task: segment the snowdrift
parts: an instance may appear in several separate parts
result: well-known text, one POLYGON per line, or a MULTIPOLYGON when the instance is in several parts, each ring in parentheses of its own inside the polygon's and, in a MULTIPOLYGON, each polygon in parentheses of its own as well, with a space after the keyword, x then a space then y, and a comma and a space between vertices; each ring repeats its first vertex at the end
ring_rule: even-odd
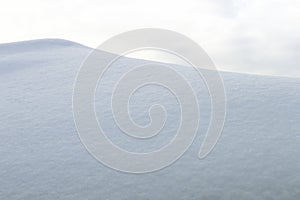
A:
MULTIPOLYGON (((90 48, 69 41, 52 39, 21 42, 0 45, 0 89, 1 93, 0 104, 0 177, 0 199, 165 199, 250 199, 277 199, 300 200, 300 78, 275 77, 221 72, 226 91, 227 101, 227 115, 223 132, 214 150, 203 161, 197 158, 198 151, 209 123, 210 103, 208 92, 201 78, 193 75, 191 67, 173 66, 188 76, 198 96, 201 115, 198 133, 193 144, 183 156, 171 166, 157 172, 139 175, 122 173, 106 167, 92 157, 81 143, 75 128, 72 111, 72 97, 73 85, 81 64, 90 52, 90 48)), ((157 87, 141 91, 136 96, 132 107, 134 119, 142 125, 148 122, 144 105, 160 97, 159 101, 166 103, 166 107, 170 112, 165 128, 159 136, 148 141, 131 140, 116 127, 106 105, 110 89, 122 70, 146 61, 127 58, 123 58, 105 79, 107 91, 96 91, 96 109, 99 120, 104 122, 104 129, 111 133, 108 137, 121 147, 133 151, 149 151, 161 146, 171 139, 178 120, 178 110, 175 100, 166 101, 168 95, 157 87)), ((109 53, 103 52, 104 56, 109 53)))

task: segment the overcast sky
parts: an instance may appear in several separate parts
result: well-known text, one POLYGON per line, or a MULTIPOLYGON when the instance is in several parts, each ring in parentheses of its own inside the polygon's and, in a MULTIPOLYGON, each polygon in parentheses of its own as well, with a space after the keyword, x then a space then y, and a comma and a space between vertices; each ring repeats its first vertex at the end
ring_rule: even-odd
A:
POLYGON ((62 0, 58 1, 48 0, 32 0, 20 1, 12 0, 6 1, 2 0, 0 8, 0 43, 46 38, 60 38, 74 41, 92 47, 96 47, 105 40, 116 34, 133 29, 148 27, 170 29, 184 34, 199 43, 213 59, 218 67, 223 70, 275 75, 296 76, 300 78, 300 0, 253 0, 249 1, 239 0, 187 0, 183 1, 165 0, 151 0, 146 1, 140 0, 106 0, 62 0))

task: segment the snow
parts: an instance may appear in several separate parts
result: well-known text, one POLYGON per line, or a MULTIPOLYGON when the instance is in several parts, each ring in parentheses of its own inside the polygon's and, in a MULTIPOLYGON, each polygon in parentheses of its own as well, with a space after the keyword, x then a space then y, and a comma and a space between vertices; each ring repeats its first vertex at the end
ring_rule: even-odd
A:
MULTIPOLYGON (((75 128, 72 112, 72 94, 75 78, 82 62, 92 50, 79 44, 64 40, 50 39, 4 44, 0 45, 0 89, 1 93, 0 104, 0 178, 0 199, 204 199, 280 199, 296 200, 300 199, 300 103, 300 78, 294 78, 263 76, 223 72, 221 74, 225 84, 227 99, 227 118, 222 135, 213 151, 203 160, 196 158, 209 122, 210 104, 208 93, 202 80, 194 74, 192 68, 180 66, 173 66, 188 77, 197 93, 201 112, 200 125, 197 138, 187 152, 171 166, 156 172, 138 175, 119 172, 106 167, 91 156, 81 143, 75 128)), ((160 88, 153 87, 137 92, 132 100, 132 115, 139 124, 148 123, 145 106, 152 101, 165 102, 170 117, 166 122, 166 128, 159 136, 148 141, 131 140, 119 131, 111 119, 111 114, 106 106, 109 99, 102 95, 109 95, 114 82, 122 73, 138 63, 142 63, 147 61, 124 58, 111 71, 104 80, 104 90, 99 89, 96 96, 97 114, 99 120, 104 122, 104 129, 110 131, 109 138, 121 147, 133 151, 149 151, 162 146, 171 139, 178 120, 175 116, 178 112, 175 100, 166 101, 169 95, 160 88)), ((103 56, 109 55, 103 51, 103 56)))

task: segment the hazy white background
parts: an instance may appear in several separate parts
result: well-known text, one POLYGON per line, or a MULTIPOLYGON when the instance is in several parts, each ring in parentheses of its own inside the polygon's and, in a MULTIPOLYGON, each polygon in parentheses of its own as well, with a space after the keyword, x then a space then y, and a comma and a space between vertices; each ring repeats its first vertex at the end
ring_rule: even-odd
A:
POLYGON ((183 1, 165 0, 153 0, 149 1, 137 0, 126 1, 122 0, 62 0, 58 1, 44 0, 33 0, 19 1, 15 0, 5 1, 1 0, 0 13, 0 43, 46 38, 60 38, 75 41, 91 47, 97 47, 101 42, 118 33, 133 29, 151 27, 169 29, 183 33, 200 44, 213 59, 218 67, 223 70, 276 75, 295 76, 300 78, 300 0, 294 0, 254 0, 250 1, 238 0, 187 0, 183 1))

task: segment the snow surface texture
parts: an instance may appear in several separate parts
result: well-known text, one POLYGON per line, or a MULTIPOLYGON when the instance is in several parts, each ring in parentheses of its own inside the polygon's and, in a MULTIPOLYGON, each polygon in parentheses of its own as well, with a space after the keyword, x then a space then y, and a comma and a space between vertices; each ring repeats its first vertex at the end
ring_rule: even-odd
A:
MULTIPOLYGON (((198 93, 201 121, 197 137, 189 150, 174 164, 157 172, 139 175, 123 173, 108 168, 93 158, 86 150, 80 141, 75 128, 72 112, 72 93, 74 81, 81 64, 92 49, 65 40, 38 40, 0 45, 0 89, 1 93, 0 104, 0 179, 0 199, 134 199, 202 199, 206 200, 231 199, 270 199, 300 200, 300 79, 250 75, 231 73, 221 73, 226 90, 227 100, 227 115, 224 130, 215 149, 203 160, 198 160, 197 155, 209 121, 210 100, 202 81, 191 73, 192 68, 174 66, 188 75, 198 93)), ((176 125, 177 104, 171 100, 166 102, 164 98, 168 94, 160 88, 145 90, 136 94, 132 104, 132 114, 137 123, 147 123, 144 105, 149 104, 151 100, 165 102, 170 118, 166 122, 166 129, 159 135, 160 139, 153 138, 154 142, 144 141, 140 144, 121 133, 111 119, 111 115, 105 106, 107 99, 100 95, 96 95, 96 107, 99 120, 105 122, 103 128, 112 134, 107 137, 123 148, 135 151, 149 151, 165 144, 171 137, 176 125), (153 91, 161 98, 152 97, 153 91)), ((111 83, 121 74, 123 69, 145 61, 124 58, 107 77, 107 84, 111 83)), ((109 95, 110 89, 97 91, 109 95)))

